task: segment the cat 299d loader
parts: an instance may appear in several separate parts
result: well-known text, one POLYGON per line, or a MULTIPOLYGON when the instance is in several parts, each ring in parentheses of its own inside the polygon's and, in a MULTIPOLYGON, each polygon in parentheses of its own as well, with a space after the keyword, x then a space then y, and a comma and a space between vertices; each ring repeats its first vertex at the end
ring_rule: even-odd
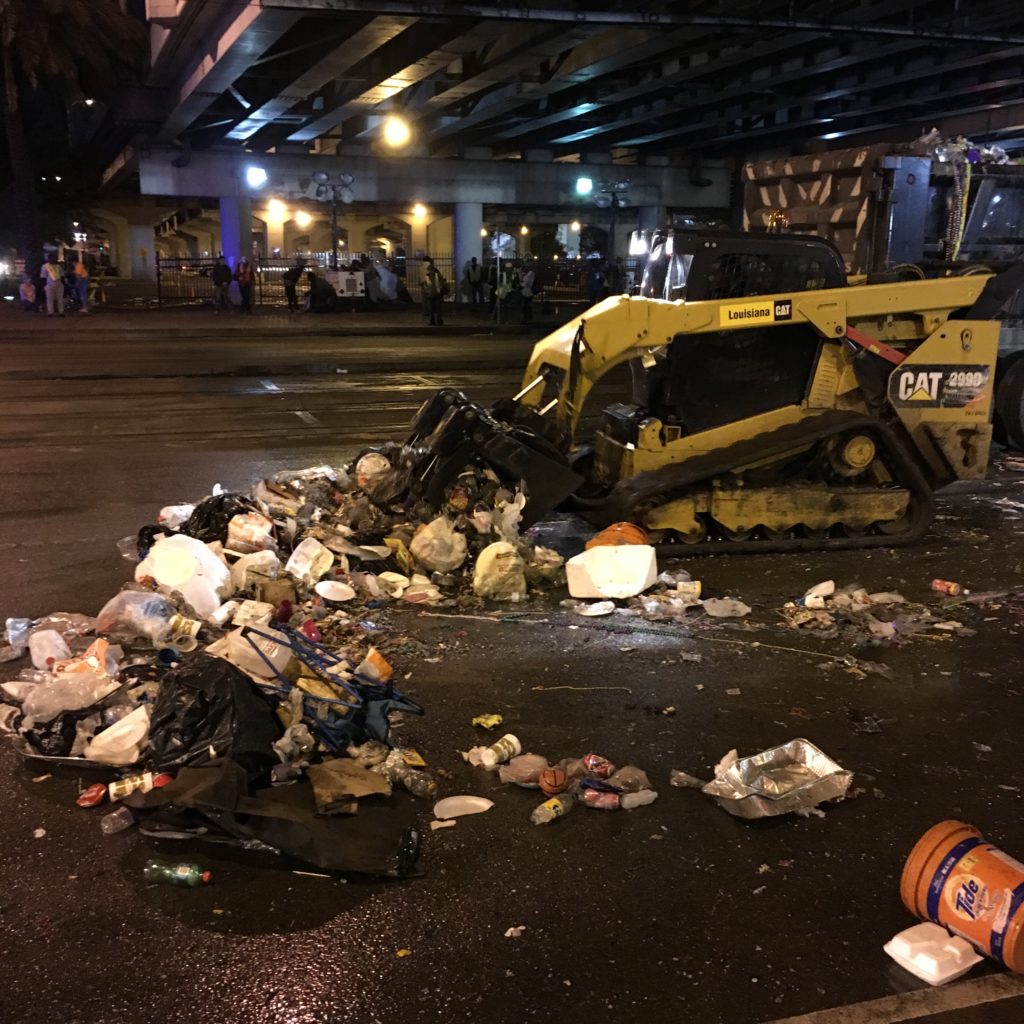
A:
POLYGON ((848 285, 841 255, 828 241, 810 236, 677 233, 660 241, 687 264, 684 298, 677 301, 627 296, 609 297, 535 345, 519 394, 485 410, 454 389, 442 390, 417 413, 409 443, 414 494, 438 504, 467 464, 487 465, 507 481, 521 481, 528 499, 523 521, 528 525, 555 507, 580 511, 598 525, 627 519, 648 529, 659 546, 693 553, 875 546, 911 542, 922 535, 933 515, 933 491, 953 481, 985 476, 991 437, 992 392, 999 331, 996 315, 1024 280, 1024 263, 998 274, 848 285), (575 435, 587 396, 600 378, 627 360, 633 372, 633 398, 604 409, 594 439, 578 445, 575 435))

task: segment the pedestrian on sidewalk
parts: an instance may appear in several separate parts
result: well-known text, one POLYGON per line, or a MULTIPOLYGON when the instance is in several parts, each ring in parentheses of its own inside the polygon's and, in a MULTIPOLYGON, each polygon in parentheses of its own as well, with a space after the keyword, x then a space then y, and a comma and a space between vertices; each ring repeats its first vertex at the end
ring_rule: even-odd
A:
POLYGON ((90 275, 88 266, 84 259, 84 254, 80 254, 79 261, 75 264, 74 273, 74 283, 80 304, 79 313, 89 314, 89 297, 90 275))
POLYGON ((55 252, 50 251, 41 269, 41 276, 43 280, 47 315, 52 317, 56 312, 59 316, 64 317, 64 286, 61 268, 57 260, 55 252))
POLYGON ((37 293, 36 286, 27 274, 22 277, 19 287, 19 296, 23 310, 31 312, 37 312, 37 293))
POLYGON ((532 323, 533 317, 533 300, 536 275, 532 267, 527 266, 521 278, 522 314, 522 323, 532 323))
POLYGON ((230 301, 229 292, 232 279, 232 271, 228 266, 223 255, 217 257, 211 276, 214 289, 214 300, 215 314, 230 311, 230 301))
POLYGON ((472 257, 466 269, 466 278, 470 295, 474 310, 478 309, 483 300, 483 270, 476 257, 472 257))
POLYGON ((241 309, 243 313, 253 313, 252 303, 253 291, 253 272, 248 259, 242 259, 234 273, 234 279, 238 284, 241 297, 241 309))
POLYGON ((305 260, 300 255, 293 266, 286 270, 282 277, 289 312, 300 312, 300 307, 297 292, 297 286, 302 277, 305 266, 305 260))
POLYGON ((421 281, 421 289, 424 305, 424 315, 429 315, 429 325, 434 326, 443 326, 443 297, 447 290, 447 283, 436 267, 432 258, 428 256, 424 258, 421 281))

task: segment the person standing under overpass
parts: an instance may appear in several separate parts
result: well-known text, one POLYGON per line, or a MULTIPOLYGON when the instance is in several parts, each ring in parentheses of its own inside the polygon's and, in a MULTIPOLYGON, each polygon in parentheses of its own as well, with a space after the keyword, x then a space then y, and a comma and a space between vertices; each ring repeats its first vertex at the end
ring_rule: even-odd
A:
POLYGON ((64 286, 61 267, 57 260, 55 252, 50 252, 40 271, 44 286, 47 315, 52 317, 55 313, 64 317, 64 286))

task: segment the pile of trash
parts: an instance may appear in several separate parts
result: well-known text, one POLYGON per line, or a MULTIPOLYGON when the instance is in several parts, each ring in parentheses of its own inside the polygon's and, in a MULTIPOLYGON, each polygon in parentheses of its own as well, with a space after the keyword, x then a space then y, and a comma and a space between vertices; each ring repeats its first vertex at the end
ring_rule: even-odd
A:
POLYGON ((1011 164, 1013 160, 1004 148, 996 144, 986 144, 976 143, 962 135, 951 138, 946 137, 936 128, 932 128, 916 140, 915 149, 923 147, 927 153, 943 163, 995 164, 1000 165, 1011 164))
MULTIPOLYGON (((834 579, 812 586, 799 600, 787 602, 780 611, 783 624, 792 630, 809 630, 827 638, 845 636, 853 642, 869 640, 903 642, 917 635, 971 636, 975 632, 956 620, 940 618, 924 605, 910 603, 898 592, 870 592, 856 583, 837 589, 834 579)), ((953 595, 962 593, 957 584, 937 579, 932 584, 932 590, 953 595)))
MULTIPOLYGON (((103 807, 100 826, 108 834, 132 827, 154 836, 197 836, 285 854, 325 869, 401 874, 412 870, 418 849, 415 815, 397 790, 428 799, 438 796, 438 782, 415 751, 393 749, 389 729, 394 713, 423 714, 423 709, 394 685, 390 649, 407 646, 408 637, 396 643, 381 622, 393 606, 523 601, 530 587, 568 583, 576 596, 630 598, 657 583, 655 552, 640 529, 624 523, 600 536, 576 518, 520 535, 526 497, 485 468, 466 469, 445 492, 441 509, 412 500, 400 449, 367 453, 345 470, 322 466, 260 480, 246 495, 215 490, 200 502, 162 508, 155 521, 117 544, 123 556, 135 563, 133 578, 93 616, 58 612, 40 620, 8 619, 0 662, 32 661, 1 685, 0 726, 26 758, 91 773, 100 780, 80 793, 81 806, 103 807)), ((609 808, 655 799, 643 773, 612 778, 579 759, 553 767, 535 758, 539 778, 514 782, 535 786, 546 771, 566 783, 547 782, 553 799, 609 808)), ((524 767, 517 751, 506 772, 524 767)))

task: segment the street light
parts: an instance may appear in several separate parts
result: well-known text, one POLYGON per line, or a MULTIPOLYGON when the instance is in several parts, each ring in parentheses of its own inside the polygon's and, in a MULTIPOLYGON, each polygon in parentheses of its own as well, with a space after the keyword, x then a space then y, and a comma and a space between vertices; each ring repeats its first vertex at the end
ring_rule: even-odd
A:
POLYGON ((427 213, 427 209, 425 205, 419 202, 418 202, 413 205, 412 211, 414 216, 418 219, 423 219, 427 213))
POLYGON ((311 179, 317 185, 316 192, 316 198, 323 201, 330 200, 332 205, 331 210, 331 237, 332 241, 331 270, 338 270, 338 264, 337 255, 339 246, 337 216, 337 209, 338 203, 349 204, 354 201, 354 193, 351 187, 355 179, 353 175, 346 173, 339 174, 337 183, 332 183, 328 172, 319 169, 311 174, 311 179))
POLYGON ((296 213, 295 220, 297 226, 303 229, 308 228, 312 222, 312 217, 308 212, 301 210, 296 213))
POLYGON ((577 220, 573 220, 570 225, 570 229, 574 232, 578 233, 581 229, 581 223, 577 220))
POLYGON ((247 185, 251 188, 256 189, 263 187, 269 179, 267 172, 263 167, 256 165, 249 165, 245 171, 245 177, 247 185))
POLYGON ((575 189, 578 196, 587 196, 591 194, 593 190, 594 184, 593 180, 589 177, 584 176, 576 179, 575 189))
POLYGON ((409 142, 411 135, 410 127, 404 119, 396 115, 390 115, 383 121, 383 139, 386 145, 391 148, 401 148, 409 142))
POLYGON ((526 225, 522 225, 520 229, 520 235, 525 236, 529 234, 529 229, 526 225))
POLYGON ((616 218, 617 210, 629 206, 628 191, 631 186, 631 180, 602 180, 597 183, 598 194, 593 201, 597 209, 610 209, 610 225, 607 258, 614 258, 616 218))

